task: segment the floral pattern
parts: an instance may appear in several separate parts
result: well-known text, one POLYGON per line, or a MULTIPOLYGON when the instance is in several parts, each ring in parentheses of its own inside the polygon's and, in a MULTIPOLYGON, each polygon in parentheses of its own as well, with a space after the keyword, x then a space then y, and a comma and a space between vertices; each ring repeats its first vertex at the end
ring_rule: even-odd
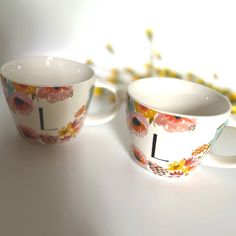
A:
POLYGON ((30 96, 33 100, 36 96, 37 87, 33 86, 26 85, 13 82, 12 83, 15 90, 16 91, 22 93, 23 93, 30 96))
POLYGON ((168 170, 162 167, 155 163, 154 162, 148 161, 148 169, 153 173, 160 176, 164 176, 168 174, 168 170))
POLYGON ((129 128, 135 135, 143 137, 144 136, 148 133, 148 129, 149 125, 153 124, 155 126, 161 126, 168 132, 184 132, 193 131, 196 127, 196 121, 197 120, 184 117, 182 117, 166 114, 159 112, 158 112, 139 103, 135 101, 130 97, 128 95, 127 105, 128 123, 129 128))
POLYGON ((76 119, 77 118, 81 117, 81 116, 86 114, 87 112, 87 108, 84 104, 75 114, 76 119))
POLYGON ((63 127, 59 129, 57 135, 39 134, 36 131, 29 127, 24 125, 18 125, 17 128, 20 134, 26 139, 32 141, 41 141, 42 143, 49 144, 55 144, 64 142, 69 140, 77 135, 81 128, 84 120, 84 116, 87 110, 85 106, 83 106, 75 113, 73 121, 68 123, 63 127))
POLYGON ((33 105, 32 101, 29 97, 22 93, 16 92, 14 92, 11 96, 7 97, 7 101, 9 106, 13 112, 17 112, 23 115, 26 115, 30 114, 33 110, 33 105))
POLYGON ((76 135, 79 131, 83 123, 82 119, 76 119, 72 122, 70 122, 64 127, 63 127, 58 131, 60 140, 67 140, 71 139, 71 138, 76 136, 76 135))
MULTIPOLYGON (((147 135, 148 131, 150 125, 157 127, 157 126, 162 127, 165 131, 170 133, 177 132, 190 132, 195 130, 197 123, 195 119, 184 117, 180 117, 159 112, 145 106, 133 100, 132 98, 128 96, 127 105, 126 112, 127 110, 127 120, 128 126, 131 132, 136 136, 142 138, 147 135)), ((211 148, 211 143, 207 143, 200 146, 193 150, 189 157, 181 158, 177 161, 167 162, 164 167, 146 158, 143 152, 134 145, 132 145, 132 151, 134 156, 138 163, 153 173, 160 176, 175 177, 185 176, 198 165, 199 165, 202 157, 211 148)))
POLYGON ((35 131, 31 128, 27 126, 23 125, 18 125, 17 128, 19 132, 21 135, 22 136, 26 139, 32 141, 37 141, 39 138, 39 136, 36 131, 35 131))
MULTIPOLYGON (((197 127, 197 123, 196 119, 185 117, 181 117, 163 113, 156 111, 141 104, 137 102, 128 96, 127 99, 127 105, 126 109, 127 115, 127 121, 130 132, 136 136, 136 138, 144 138, 148 133, 149 126, 152 125, 152 128, 159 127, 163 128, 166 132, 171 133, 175 132, 177 133, 190 132, 194 132, 197 127)), ((197 147, 188 154, 190 155, 173 161, 164 160, 163 158, 159 157, 147 157, 143 151, 134 145, 132 145, 132 152, 135 158, 141 166, 145 167, 146 169, 155 174, 160 176, 173 177, 179 177, 188 175, 193 169, 199 165, 201 161, 203 156, 209 151, 211 147, 215 142, 220 134, 227 123, 227 121, 219 126, 216 130, 215 136, 209 143, 205 143, 197 147)))
POLYGON ((190 171, 191 171, 200 164, 201 160, 203 156, 206 152, 209 149, 210 145, 205 145, 205 144, 193 151, 193 153, 197 153, 197 155, 195 154, 188 158, 184 158, 178 161, 168 162, 166 168, 160 166, 155 162, 148 160, 147 158, 140 149, 139 149, 134 145, 131 146, 132 152, 134 157, 140 165, 144 167, 148 170, 154 174, 161 176, 170 177, 179 177, 188 175, 190 171), (202 147, 207 147, 205 146, 209 147, 207 149, 202 147))
POLYGON ((145 107, 145 106, 140 104, 136 102, 135 101, 134 106, 136 111, 142 114, 143 114, 144 117, 151 119, 155 116, 157 112, 149 108, 145 107))
POLYGON ((46 99, 49 103, 53 103, 65 100, 66 99, 73 96, 73 91, 71 86, 66 86, 68 87, 46 87, 38 88, 37 93, 37 97, 41 99, 46 99))
MULTIPOLYGON (((50 87, 39 87, 22 84, 11 81, 1 76, 0 77, 2 82, 3 88, 7 101, 12 112, 17 113, 21 115, 29 115, 33 110, 33 105, 35 100, 38 101, 42 99, 46 100, 49 103, 54 103, 62 101, 71 98, 73 95, 73 90, 72 86, 50 87)), ((74 114, 73 120, 69 122, 62 127, 60 127, 55 135, 51 135, 42 133, 38 133, 32 128, 22 124, 18 124, 17 128, 19 132, 25 139, 33 141, 39 141, 43 143, 50 144, 54 144, 64 142, 69 140, 77 135, 81 128, 83 124, 85 116, 87 112, 87 108, 91 100, 93 94, 94 88, 94 84, 90 87, 88 99, 85 105, 81 106, 74 114)))
POLYGON ((147 164, 148 163, 146 158, 144 154, 143 155, 142 151, 139 150, 136 146, 132 145, 132 147, 131 147, 135 158, 138 162, 139 164, 145 167, 147 164))
MULTIPOLYGON (((55 87, 39 87, 22 84, 14 82, 11 81, 1 76, 1 79, 5 96, 11 110, 22 115, 29 115, 33 110, 33 104, 34 100, 45 99, 47 102, 52 103, 60 102, 73 96, 73 90, 71 86, 55 87)), ((91 96, 92 88, 90 90, 89 101, 91 100, 91 96)))
POLYGON ((196 122, 195 119, 193 119, 182 117, 176 116, 160 113, 158 113, 156 117, 154 119, 154 124, 156 124, 160 126, 163 126, 166 131, 171 132, 181 132, 192 131, 194 130, 196 126, 196 122))
POLYGON ((59 142, 59 138, 58 136, 46 135, 41 135, 43 134, 39 135, 40 140, 44 143, 47 144, 55 144, 59 142))
POLYGON ((132 112, 128 118, 128 125, 131 131, 135 134, 140 137, 142 137, 146 135, 148 131, 148 124, 145 118, 142 114, 135 112, 132 112))
POLYGON ((192 151, 192 156, 194 156, 203 155, 207 153, 211 146, 210 142, 209 144, 204 144, 196 149, 192 151))

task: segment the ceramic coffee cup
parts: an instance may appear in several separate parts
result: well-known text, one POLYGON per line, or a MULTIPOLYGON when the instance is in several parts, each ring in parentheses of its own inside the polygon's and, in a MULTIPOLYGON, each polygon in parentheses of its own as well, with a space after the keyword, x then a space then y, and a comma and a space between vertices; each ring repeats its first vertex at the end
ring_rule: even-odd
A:
POLYGON ((96 80, 94 71, 89 67, 83 64, 73 61, 59 58, 49 57, 34 57, 18 59, 8 62, 1 67, 1 76, 3 88, 7 102, 11 111, 19 133, 26 139, 30 141, 48 144, 55 144, 64 142, 70 140, 77 135, 84 123, 92 125, 99 124, 107 122, 113 118, 117 112, 119 103, 115 87, 108 83, 103 81, 96 80), (108 90, 114 94, 115 98, 114 108, 107 114, 103 114, 95 116, 86 115, 88 110, 95 86, 103 88, 108 90))
MULTIPOLYGON (((227 98, 221 94, 205 86, 182 80, 170 78, 145 78, 131 83, 128 87, 127 110, 127 119, 128 125, 131 135, 131 146, 132 154, 139 164, 151 172, 160 176, 175 177, 186 176, 196 167, 201 163, 203 158, 209 151, 226 125, 231 111, 231 104, 227 98)), ((212 165, 220 167, 229 167, 231 163, 225 163, 218 155, 218 160, 210 160, 214 155, 207 157, 208 161, 208 165, 212 165)))

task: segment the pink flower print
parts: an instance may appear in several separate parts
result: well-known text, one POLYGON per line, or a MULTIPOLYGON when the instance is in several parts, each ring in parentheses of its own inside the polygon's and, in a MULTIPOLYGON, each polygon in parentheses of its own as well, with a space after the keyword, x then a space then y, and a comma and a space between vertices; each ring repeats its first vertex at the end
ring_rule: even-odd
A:
POLYGON ((132 145, 131 147, 135 158, 138 162, 139 164, 145 167, 146 167, 148 162, 147 161, 146 157, 145 156, 142 152, 142 151, 138 149, 135 145, 132 145))
POLYGON ((188 172, 193 169, 198 165, 200 164, 200 159, 196 157, 192 157, 187 159, 186 159, 184 164, 185 170, 185 172, 188 172))
POLYGON ((63 143, 68 141, 73 137, 71 135, 67 135, 67 136, 60 137, 60 142, 63 143))
POLYGON ((184 174, 184 172, 180 171, 173 171, 175 172, 170 172, 170 176, 168 177, 178 177, 176 178, 183 176, 184 174))
POLYGON ((45 135, 41 135, 39 136, 41 141, 47 144, 54 144, 58 143, 59 139, 57 136, 45 135))
POLYGON ((24 137, 26 139, 33 141, 37 141, 39 137, 37 133, 31 128, 27 126, 23 125, 18 125, 17 128, 22 137, 24 137))
POLYGON ((66 99, 73 96, 73 92, 72 87, 68 86, 66 87, 48 87, 38 88, 37 93, 37 97, 41 99, 46 99, 49 103, 53 103, 65 100, 66 99))
POLYGON ((191 131, 195 129, 196 125, 196 121, 197 120, 188 118, 175 116, 161 113, 158 113, 155 118, 154 121, 154 123, 158 125, 163 126, 166 131, 171 132, 180 132, 191 131))
POLYGON ((74 133, 76 133, 77 134, 80 130, 82 126, 83 122, 83 119, 75 119, 72 123, 72 129, 74 129, 74 133))
POLYGON ((18 92, 14 92, 12 95, 7 98, 7 103, 8 101, 9 106, 12 110, 13 111, 17 112, 23 115, 26 115, 30 114, 33 110, 33 104, 31 99, 26 95, 22 93, 18 92))
POLYGON ((139 113, 134 112, 132 113, 131 113, 128 119, 128 125, 131 131, 136 135, 140 137, 147 135, 148 131, 148 123, 146 119, 143 115, 139 113))

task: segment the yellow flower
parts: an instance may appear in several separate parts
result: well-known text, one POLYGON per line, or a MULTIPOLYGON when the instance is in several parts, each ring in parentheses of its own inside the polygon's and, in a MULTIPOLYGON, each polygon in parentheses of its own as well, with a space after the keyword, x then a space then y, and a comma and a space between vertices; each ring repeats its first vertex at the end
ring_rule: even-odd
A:
POLYGON ((59 136, 65 136, 69 134, 70 134, 70 129, 68 125, 67 126, 60 129, 59 132, 59 136))
POLYGON ((59 131, 59 136, 75 136, 77 132, 78 131, 74 128, 72 123, 70 122, 69 122, 66 127, 61 128, 59 131))
POLYGON ((174 171, 179 170, 184 171, 184 168, 185 160, 180 160, 182 161, 175 161, 169 164, 168 170, 174 171))
POLYGON ((143 114, 144 117, 149 118, 154 118, 154 116, 155 116, 157 112, 140 104, 136 102, 134 102, 134 106, 136 111, 142 114, 143 114))
POLYGON ((112 82, 110 83, 116 84, 118 82, 119 72, 117 69, 113 68, 111 71, 110 75, 107 77, 107 81, 112 82))
POLYGON ((93 96, 100 96, 102 94, 103 90, 102 88, 96 87, 94 90, 93 96))
POLYGON ((109 42, 106 46, 107 51, 112 54, 116 53, 115 52, 113 47, 109 42))
POLYGON ((163 59, 162 58, 161 54, 159 52, 155 52, 154 54, 155 58, 157 58, 159 60, 163 59))
POLYGON ((36 91, 37 87, 33 86, 31 86, 20 84, 13 82, 13 85, 16 91, 18 92, 22 92, 28 95, 32 95, 36 94, 36 91))
POLYGON ((132 78, 133 82, 135 80, 141 79, 136 75, 135 74, 132 78))
POLYGON ((127 73, 132 75, 136 75, 137 74, 135 70, 134 69, 130 67, 126 67, 125 69, 124 67, 124 71, 127 73))
POLYGON ((162 77, 166 77, 168 72, 167 69, 160 69, 159 72, 159 76, 162 77))
POLYGON ((85 64, 90 65, 94 65, 94 62, 90 59, 88 59, 85 63, 85 64))
POLYGON ((236 92, 231 92, 233 93, 230 93, 229 99, 232 101, 235 101, 236 99, 236 92))
POLYGON ((151 30, 150 28, 146 30, 145 33, 148 39, 148 40, 152 41, 153 37, 153 33, 152 28, 151 30))
POLYGON ((236 105, 232 105, 232 114, 236 114, 236 105))

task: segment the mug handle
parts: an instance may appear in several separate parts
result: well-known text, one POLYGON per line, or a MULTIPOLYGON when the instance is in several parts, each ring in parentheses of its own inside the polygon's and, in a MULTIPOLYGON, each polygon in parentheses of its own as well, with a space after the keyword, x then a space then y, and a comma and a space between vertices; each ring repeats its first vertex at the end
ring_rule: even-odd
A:
POLYGON ((202 164, 205 166, 215 167, 222 168, 236 168, 236 147, 235 143, 236 135, 236 127, 226 126, 216 142, 208 154, 207 153, 205 157, 203 157, 202 164))
POLYGON ((97 87, 105 89, 111 92, 115 97, 115 102, 113 107, 112 110, 105 114, 91 115, 88 114, 85 120, 85 125, 88 126, 98 125, 106 123, 113 119, 116 115, 120 107, 120 103, 116 87, 112 84, 106 81, 103 81, 99 79, 96 79, 95 83, 95 87, 97 87))

